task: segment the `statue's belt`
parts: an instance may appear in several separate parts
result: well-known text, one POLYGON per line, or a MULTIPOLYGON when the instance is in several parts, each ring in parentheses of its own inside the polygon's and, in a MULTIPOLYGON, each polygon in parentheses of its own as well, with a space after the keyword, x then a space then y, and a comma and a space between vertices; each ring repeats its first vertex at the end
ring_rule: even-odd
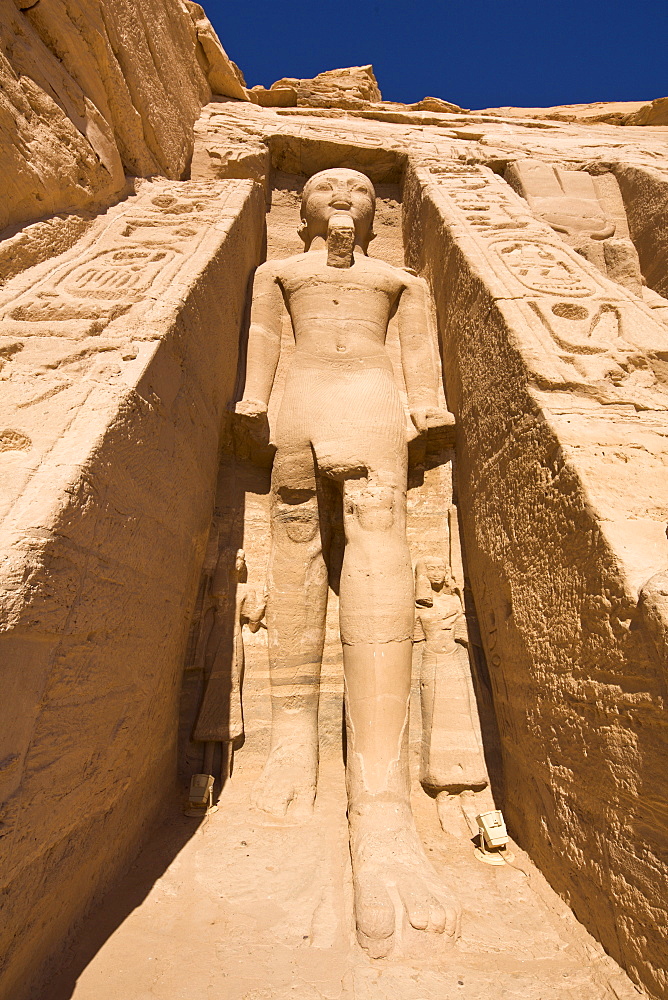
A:
POLYGON ((302 351, 295 350, 291 360, 291 367, 303 370, 306 369, 322 371, 352 372, 373 369, 381 369, 393 374, 393 367, 390 359, 386 353, 368 356, 349 358, 338 358, 315 355, 302 351))

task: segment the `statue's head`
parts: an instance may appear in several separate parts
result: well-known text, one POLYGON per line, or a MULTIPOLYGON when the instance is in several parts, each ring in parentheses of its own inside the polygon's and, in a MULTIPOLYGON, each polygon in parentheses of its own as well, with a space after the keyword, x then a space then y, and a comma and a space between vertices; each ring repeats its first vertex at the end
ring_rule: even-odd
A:
POLYGON ((238 549, 236 553, 235 560, 235 569, 237 573, 241 576, 246 572, 246 566, 245 553, 243 549, 238 549))
POLYGON ((355 240, 365 253, 373 236, 372 227, 375 210, 375 192, 373 184, 363 173, 347 168, 330 168, 314 174, 305 184, 302 195, 301 208, 302 225, 299 233, 308 251, 313 239, 320 236, 326 240, 330 216, 337 214, 348 214, 355 224, 355 240))
POLYGON ((415 596, 416 604, 429 607, 433 604, 432 590, 442 590, 448 593, 453 592, 454 582, 445 559, 439 556, 427 556, 418 560, 415 567, 415 596))

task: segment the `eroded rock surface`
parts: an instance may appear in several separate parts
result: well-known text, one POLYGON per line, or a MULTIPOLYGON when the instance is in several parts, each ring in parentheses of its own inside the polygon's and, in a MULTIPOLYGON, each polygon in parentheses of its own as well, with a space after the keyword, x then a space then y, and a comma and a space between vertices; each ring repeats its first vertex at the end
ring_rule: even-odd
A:
POLYGON ((311 79, 283 78, 273 83, 268 90, 260 86, 255 87, 250 91, 251 99, 264 106, 293 106, 353 109, 365 107, 369 104, 381 101, 381 93, 371 65, 351 67, 326 71, 311 79))
POLYGON ((0 104, 0 163, 7 186, 0 210, 0 230, 64 211, 105 207, 121 196, 126 173, 141 177, 160 174, 173 178, 184 177, 192 152, 192 126, 212 92, 246 100, 246 92, 199 5, 186 6, 179 0, 156 0, 138 5, 130 0, 41 0, 33 5, 2 0, 0 8, 0 72, 3 94, 0 104))
POLYGON ((511 117, 535 118, 583 124, 605 123, 615 125, 668 125, 668 98, 663 97, 649 102, 638 101, 624 102, 603 102, 536 108, 515 108, 505 107, 484 109, 481 113, 511 117))

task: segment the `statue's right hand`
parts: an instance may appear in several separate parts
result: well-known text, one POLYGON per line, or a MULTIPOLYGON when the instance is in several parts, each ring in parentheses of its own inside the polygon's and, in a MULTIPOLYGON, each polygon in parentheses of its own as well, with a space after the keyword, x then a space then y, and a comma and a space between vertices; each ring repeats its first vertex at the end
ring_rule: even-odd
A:
POLYGON ((261 420, 267 413, 267 406, 265 403, 251 399, 243 399, 235 403, 235 414, 249 419, 253 421, 261 420))
POLYGON ((235 454, 240 458, 249 459, 255 463, 264 467, 270 467, 273 459, 274 448, 270 444, 270 430, 267 412, 267 404, 258 400, 248 399, 243 399, 235 403, 234 411, 233 432, 235 454))

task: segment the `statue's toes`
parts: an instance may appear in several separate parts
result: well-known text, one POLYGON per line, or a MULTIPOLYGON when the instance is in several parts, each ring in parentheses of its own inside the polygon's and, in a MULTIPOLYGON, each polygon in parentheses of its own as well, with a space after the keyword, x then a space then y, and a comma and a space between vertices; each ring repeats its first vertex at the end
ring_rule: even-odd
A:
POLYGON ((459 938, 461 930, 461 907, 457 900, 452 900, 445 908, 446 918, 444 933, 455 941, 459 938))
POLYGON ((424 885, 417 881, 414 885, 405 880, 397 887, 407 916, 410 923, 415 929, 422 930, 428 929, 442 932, 445 925, 445 910, 438 899, 429 892, 424 885))
POLYGON ((253 791, 251 798, 252 804, 255 808, 277 818, 285 817, 288 806, 292 800, 291 794, 284 794, 264 778, 260 778, 253 791))
POLYGON ((355 912, 358 941, 372 958, 382 958, 388 955, 393 945, 395 918, 394 906, 381 880, 365 874, 355 878, 355 912))
POLYGON ((291 790, 291 795, 286 806, 286 811, 289 806, 289 813, 292 818, 301 820, 308 819, 313 813, 316 790, 314 786, 309 785, 291 790))
POLYGON ((414 883, 404 881, 397 887, 410 924, 417 930, 425 930, 438 934, 445 934, 449 937, 454 937, 458 933, 459 921, 459 908, 457 904, 452 902, 447 904, 431 892, 424 883, 418 881, 414 883))
POLYGON ((429 929, 438 934, 443 934, 448 923, 448 909, 442 904, 438 902, 430 908, 430 912, 429 929))

